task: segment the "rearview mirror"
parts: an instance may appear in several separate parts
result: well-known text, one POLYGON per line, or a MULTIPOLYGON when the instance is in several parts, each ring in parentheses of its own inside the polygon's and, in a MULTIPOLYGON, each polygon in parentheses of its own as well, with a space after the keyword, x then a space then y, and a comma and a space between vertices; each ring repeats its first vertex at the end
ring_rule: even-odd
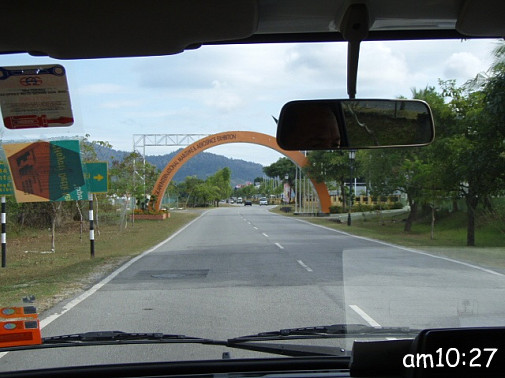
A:
POLYGON ((415 146, 422 146, 431 143, 434 138, 434 125, 431 111, 427 103, 419 100, 313 100, 293 101, 286 104, 281 110, 277 130, 277 141, 280 147, 286 150, 313 150, 356 149, 415 146))

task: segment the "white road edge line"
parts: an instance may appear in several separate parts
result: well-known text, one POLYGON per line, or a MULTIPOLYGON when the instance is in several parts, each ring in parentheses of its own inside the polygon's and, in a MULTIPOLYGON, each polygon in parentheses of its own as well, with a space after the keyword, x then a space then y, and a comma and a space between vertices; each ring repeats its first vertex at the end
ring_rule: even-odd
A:
POLYGON ((337 230, 324 226, 316 224, 299 219, 294 219, 297 221, 310 224, 314 226, 355 238, 373 242, 387 246, 392 247, 403 250, 407 252, 418 254, 462 265, 471 268, 478 270, 501 277, 505 277, 505 274, 500 273, 490 269, 488 269, 475 265, 446 257, 434 255, 429 253, 393 244, 370 238, 355 235, 345 232, 337 230))
POLYGON ((358 306, 356 305, 350 305, 348 306, 352 309, 360 316, 371 326, 375 328, 381 328, 381 325, 378 323, 372 318, 364 311, 358 306))
POLYGON ((62 311, 48 316, 39 322, 41 330, 62 315, 70 310, 86 299, 108 283, 120 273, 148 254, 157 249, 175 237, 207 213, 205 212, 190 222, 166 239, 153 247, 145 251, 141 254, 133 258, 121 266, 109 275, 86 291, 68 303, 64 306, 62 311))
POLYGON ((297 260, 298 264, 300 265, 309 272, 313 272, 314 271, 301 260, 297 260))
MULTIPOLYGON (((207 213, 209 211, 206 211, 163 241, 139 255, 133 258, 121 266, 109 275, 89 289, 65 305, 62 311, 48 316, 40 321, 40 329, 42 329, 62 315, 70 310, 93 294, 127 268, 140 259, 158 248, 175 237, 180 233, 207 213)), ((9 353, 10 352, 0 352, 0 359, 9 353)))
POLYGON ((285 249, 284 248, 280 243, 275 243, 276 246, 281 249, 285 249))

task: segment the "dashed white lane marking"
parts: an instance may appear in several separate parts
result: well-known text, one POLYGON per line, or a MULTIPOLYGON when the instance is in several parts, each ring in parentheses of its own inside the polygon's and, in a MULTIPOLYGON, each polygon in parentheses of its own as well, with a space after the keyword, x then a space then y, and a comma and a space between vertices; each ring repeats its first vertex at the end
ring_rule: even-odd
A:
POLYGON ((302 266, 303 268, 309 272, 313 272, 314 271, 301 260, 297 260, 298 264, 302 266))
POLYGON ((269 237, 266 233, 262 233, 262 235, 268 238, 269 237))
POLYGON ((280 243, 275 243, 276 246, 281 249, 285 249, 284 248, 280 243))
POLYGON ((254 226, 252 227, 256 230, 258 230, 258 227, 254 226))
POLYGON ((364 311, 358 306, 356 305, 350 305, 348 306, 352 309, 359 315, 371 326, 375 328, 379 328, 382 326, 377 322, 364 311))

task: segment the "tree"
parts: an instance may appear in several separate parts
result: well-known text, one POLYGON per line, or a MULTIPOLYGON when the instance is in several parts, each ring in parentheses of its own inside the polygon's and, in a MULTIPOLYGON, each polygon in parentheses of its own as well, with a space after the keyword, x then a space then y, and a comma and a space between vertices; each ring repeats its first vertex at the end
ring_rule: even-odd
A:
POLYGON ((209 203, 219 197, 219 187, 212 185, 208 182, 204 182, 196 185, 193 190, 192 194, 193 198, 193 206, 208 206, 209 203))
MULTIPOLYGON (((204 181, 200 179, 195 176, 187 176, 184 182, 179 184, 178 187, 180 195, 181 200, 185 201, 185 206, 187 207, 195 189, 197 185, 202 184, 204 181)), ((193 203, 195 202, 194 200, 193 203)))
POLYGON ((437 92, 435 87, 427 87, 423 89, 412 89, 412 98, 423 100, 430 104, 435 122, 437 138, 430 146, 421 148, 407 150, 398 172, 401 173, 401 181, 397 189, 407 194, 407 199, 411 210, 405 224, 404 231, 410 231, 413 223, 416 218, 419 205, 430 207, 432 228, 431 234, 433 239, 436 210, 439 203, 444 200, 457 197, 455 185, 447 180, 443 167, 446 149, 444 143, 445 138, 453 135, 456 129, 455 116, 446 102, 443 95, 437 92))
POLYGON ((124 196, 128 197, 132 196, 136 198, 143 198, 146 191, 153 187, 158 177, 159 173, 158 169, 153 165, 147 162, 143 163, 143 158, 138 152, 132 152, 121 161, 114 160, 110 169, 111 191, 118 196, 124 196))
POLYGON ((282 193, 283 189, 282 185, 280 184, 280 180, 276 178, 269 178, 265 180, 262 180, 260 186, 258 190, 258 193, 266 196, 275 195, 279 195, 282 193))
POLYGON ((147 162, 144 163, 141 155, 136 152, 132 152, 121 161, 114 160, 109 170, 110 182, 110 192, 125 199, 122 215, 122 220, 119 228, 126 227, 127 223, 127 216, 126 216, 128 204, 132 198, 137 199, 136 205, 141 207, 142 209, 146 209, 148 205, 146 195, 148 190, 153 187, 159 174, 158 169, 154 166, 147 162))
POLYGON ((477 205, 487 203, 490 196, 498 194, 502 191, 505 178, 505 163, 504 128, 505 112, 502 102, 505 96, 505 73, 499 71, 493 73, 476 91, 474 86, 468 84, 458 88, 453 81, 442 82, 443 95, 450 98, 449 106, 457 118, 457 132, 445 140, 446 152, 444 159, 440 162, 445 168, 444 173, 451 186, 458 186, 460 197, 465 198, 467 209, 467 246, 475 246, 475 221, 477 205))
POLYGON ((89 141, 90 134, 86 134, 81 143, 80 142, 81 153, 81 157, 84 162, 92 162, 97 160, 96 146, 99 146, 108 148, 112 148, 112 146, 109 142, 105 141, 89 141))
POLYGON ((251 198, 256 194, 258 194, 258 192, 254 185, 246 185, 236 190, 236 196, 239 196, 245 198, 251 198))
MULTIPOLYGON (((294 183, 296 176, 296 165, 289 159, 285 157, 281 157, 278 161, 274 163, 269 166, 263 168, 264 173, 269 177, 274 178, 278 177, 282 180, 284 180, 289 184, 290 188, 294 188, 294 183)), ((289 196, 289 202, 292 200, 289 196)))
POLYGON ((398 175, 401 165, 401 157, 393 150, 379 149, 377 150, 363 151, 361 159, 362 163, 362 170, 366 179, 368 189, 371 196, 377 198, 379 201, 382 197, 389 196, 399 189, 400 183, 398 175))
POLYGON ((207 178, 207 183, 217 188, 215 201, 217 206, 219 206, 219 200, 228 198, 231 194, 232 190, 231 185, 231 170, 227 167, 226 167, 216 172, 214 175, 207 178))
POLYGON ((346 179, 350 180, 350 161, 347 152, 341 151, 311 151, 308 155, 309 164, 304 168, 304 172, 311 178, 319 182, 331 182, 335 181, 340 190, 343 195, 344 208, 346 208, 348 203, 345 185, 346 179))

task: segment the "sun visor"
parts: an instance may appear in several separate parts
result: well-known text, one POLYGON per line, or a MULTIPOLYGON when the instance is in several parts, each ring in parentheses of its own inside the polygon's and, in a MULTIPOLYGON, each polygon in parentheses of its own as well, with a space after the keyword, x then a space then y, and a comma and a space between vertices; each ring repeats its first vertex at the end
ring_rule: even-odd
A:
POLYGON ((35 55, 48 55, 55 58, 64 59, 141 56, 146 55, 168 55, 178 53, 188 48, 198 47, 202 43, 248 38, 256 31, 258 22, 257 0, 219 0, 215 1, 201 0, 188 1, 184 0, 159 1, 155 0, 110 2, 95 0, 80 2, 70 1, 66 2, 49 0, 45 2, 26 2, 26 10, 17 2, 5 4, 0 15, 0 30, 2 37, 0 44, 0 52, 29 52, 35 55))
POLYGON ((456 25, 456 30, 464 35, 480 37, 501 37, 505 36, 505 2, 502 0, 467 0, 464 3, 459 15, 456 25))

